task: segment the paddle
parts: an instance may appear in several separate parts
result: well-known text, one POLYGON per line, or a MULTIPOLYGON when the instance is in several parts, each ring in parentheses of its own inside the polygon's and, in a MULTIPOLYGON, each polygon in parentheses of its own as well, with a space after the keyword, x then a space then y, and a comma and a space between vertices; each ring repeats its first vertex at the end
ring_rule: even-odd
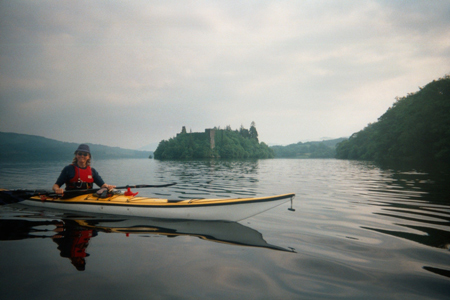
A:
MULTIPOLYGON (((18 189, 16 190, 0 190, 0 205, 15 203, 23 201, 29 198, 34 196, 38 196, 42 195, 56 197, 62 195, 57 195, 56 193, 45 190, 30 190, 18 189)), ((158 188, 172 186, 177 183, 169 183, 171 184, 153 185, 147 185, 143 184, 137 185, 131 185, 116 187, 116 189, 139 188, 158 188)), ((100 190, 102 188, 98 188, 94 189, 70 190, 63 191, 65 195, 94 193, 100 190)))
MULTIPOLYGON (((172 186, 178 184, 176 183, 169 183, 171 184, 155 185, 147 185, 143 184, 137 185, 129 185, 116 187, 115 189, 119 189, 136 188, 158 188, 172 186)), ((72 190, 68 190, 64 191, 64 194, 77 193, 94 193, 98 191, 103 188, 98 188, 94 189, 84 189, 80 190, 76 189, 72 190)))

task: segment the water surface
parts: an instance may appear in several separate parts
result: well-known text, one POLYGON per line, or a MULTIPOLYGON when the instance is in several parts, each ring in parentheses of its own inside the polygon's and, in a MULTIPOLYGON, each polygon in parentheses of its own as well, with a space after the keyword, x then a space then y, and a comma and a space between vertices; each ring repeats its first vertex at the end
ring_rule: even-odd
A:
MULTIPOLYGON (((117 185, 179 183, 172 187, 157 189, 140 189, 139 195, 158 195, 174 199, 260 196, 292 192, 297 194, 294 203, 295 212, 288 211, 290 205, 286 204, 238 223, 166 221, 37 209, 17 204, 0 207, 0 286, 3 299, 47 299, 51 298, 118 299, 196 299, 200 298, 237 299, 447 299, 450 292, 450 223, 449 176, 443 173, 382 169, 370 163, 336 160, 301 160, 291 159, 232 161, 172 161, 164 162, 146 159, 98 160, 93 165, 108 183, 117 185)), ((61 162, 51 165, 45 163, 1 164, 0 169, 1 186, 5 188, 50 188, 65 164, 61 162)))

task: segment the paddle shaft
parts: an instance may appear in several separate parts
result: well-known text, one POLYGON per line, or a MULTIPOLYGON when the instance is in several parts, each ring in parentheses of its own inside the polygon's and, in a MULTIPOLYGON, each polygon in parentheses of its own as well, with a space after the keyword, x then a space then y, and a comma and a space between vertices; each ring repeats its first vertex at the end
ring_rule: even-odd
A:
MULTIPOLYGON (((114 189, 118 189, 137 188, 158 188, 172 186, 178 184, 176 183, 169 183, 171 184, 155 185, 147 185, 143 184, 137 185, 129 185, 117 187, 114 189)), ((71 193, 91 193, 96 192, 103 188, 97 188, 95 189, 80 189, 68 190, 64 191, 64 194, 71 193)))
MULTIPOLYGON (((44 190, 22 190, 8 190, 0 191, 0 205, 20 202, 34 196, 39 196, 41 195, 54 197, 58 196, 62 196, 55 193, 44 190)), ((171 184, 155 185, 147 185, 143 184, 137 185, 131 185, 116 187, 116 189, 135 188, 156 188, 167 187, 175 185, 177 183, 169 183, 171 184)), ((102 188, 98 188, 96 189, 88 189, 72 190, 68 190, 64 191, 64 194, 72 194, 95 193, 102 188)))

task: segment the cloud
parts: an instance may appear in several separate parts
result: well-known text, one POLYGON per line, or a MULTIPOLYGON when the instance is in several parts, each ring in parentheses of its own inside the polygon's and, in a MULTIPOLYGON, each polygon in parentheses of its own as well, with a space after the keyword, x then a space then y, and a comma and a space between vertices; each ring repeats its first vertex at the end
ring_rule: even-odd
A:
POLYGON ((450 3, 443 1, 428 2, 410 1, 407 6, 392 1, 220 1, 132 1, 69 2, 65 1, 17 1, 0 3, 1 34, 0 39, 0 130, 40 135, 66 141, 103 143, 108 145, 135 148, 172 137, 184 126, 197 132, 215 126, 247 127, 255 120, 261 140, 267 143, 287 144, 329 136, 348 136, 374 121, 393 103, 396 96, 402 96, 449 72, 450 54, 450 3))

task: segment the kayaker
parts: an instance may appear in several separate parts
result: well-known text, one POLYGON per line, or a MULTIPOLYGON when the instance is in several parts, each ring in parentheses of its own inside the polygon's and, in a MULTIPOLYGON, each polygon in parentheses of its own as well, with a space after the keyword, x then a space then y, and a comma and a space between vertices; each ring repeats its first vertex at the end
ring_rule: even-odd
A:
POLYGON ((62 171, 56 182, 52 188, 55 193, 63 195, 64 191, 61 187, 62 185, 66 184, 66 190, 83 189, 92 189, 94 183, 100 187, 110 190, 117 186, 106 184, 96 170, 90 167, 91 155, 89 146, 81 143, 75 152, 75 156, 71 164, 65 167, 62 171))

